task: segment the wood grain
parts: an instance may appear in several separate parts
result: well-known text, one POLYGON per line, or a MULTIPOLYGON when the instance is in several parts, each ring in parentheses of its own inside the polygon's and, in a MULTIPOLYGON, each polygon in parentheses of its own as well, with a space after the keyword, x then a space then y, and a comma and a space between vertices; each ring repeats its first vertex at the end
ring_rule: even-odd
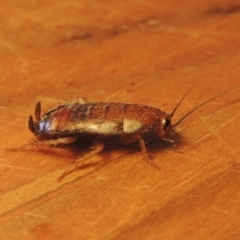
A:
POLYGON ((139 1, 119 2, 106 0, 90 2, 86 1, 29 1, 19 2, 8 0, 0 10, 1 25, 0 30, 0 119, 1 123, 0 154, 1 193, 0 198, 0 239, 140 239, 240 239, 240 161, 239 133, 240 121, 240 87, 201 108, 181 123, 176 136, 172 136, 176 143, 159 145, 155 140, 148 144, 149 153, 161 169, 155 169, 144 160, 137 145, 125 147, 112 140, 107 141, 104 152, 91 159, 80 169, 69 175, 59 184, 56 180, 72 161, 88 151, 89 143, 84 143, 62 148, 28 148, 29 140, 34 138, 27 127, 28 116, 33 113, 36 102, 41 101, 45 111, 66 99, 85 97, 90 101, 111 101, 149 104, 169 112, 194 81, 199 81, 184 101, 174 117, 174 122, 191 109, 214 95, 240 83, 240 2, 235 0, 181 1, 139 1), (7 148, 21 148, 21 151, 6 151, 7 148))

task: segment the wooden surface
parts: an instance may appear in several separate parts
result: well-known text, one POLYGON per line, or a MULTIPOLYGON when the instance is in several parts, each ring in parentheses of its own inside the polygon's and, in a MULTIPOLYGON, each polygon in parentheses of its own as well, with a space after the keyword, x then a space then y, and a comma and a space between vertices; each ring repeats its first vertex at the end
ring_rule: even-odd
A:
POLYGON ((72 161, 88 150, 88 145, 59 148, 37 148, 8 153, 7 148, 18 148, 26 145, 34 138, 27 126, 28 115, 33 114, 36 102, 41 101, 45 111, 67 98, 85 97, 90 101, 113 101, 149 104, 169 112, 194 81, 199 81, 184 101, 174 117, 174 121, 195 106, 224 90, 240 83, 240 2, 227 0, 175 1, 68 1, 24 1, 20 3, 10 0, 1 4, 0 49, 0 131, 0 174, 1 178, 0 213, 0 239, 166 239, 240 239, 240 139, 239 135, 240 121, 240 87, 210 103, 187 118, 178 128, 179 137, 174 145, 164 144, 160 146, 154 141, 148 144, 149 152, 160 170, 149 165, 142 156, 137 145, 124 147, 113 141, 107 141, 105 151, 87 162, 86 166, 70 174, 60 184, 56 180, 72 161))

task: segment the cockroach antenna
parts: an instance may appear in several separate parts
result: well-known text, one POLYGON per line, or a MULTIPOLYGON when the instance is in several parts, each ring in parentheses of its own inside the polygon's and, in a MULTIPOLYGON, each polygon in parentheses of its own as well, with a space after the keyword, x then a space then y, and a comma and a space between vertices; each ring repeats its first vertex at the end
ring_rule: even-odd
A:
POLYGON ((178 108, 181 103, 185 98, 187 95, 197 82, 199 80, 196 80, 192 85, 182 97, 177 104, 171 113, 170 116, 172 118, 175 112, 178 108))
MULTIPOLYGON (((231 91, 239 87, 240 87, 240 84, 237 84, 237 85, 227 90, 222 92, 215 96, 202 103, 196 107, 191 110, 183 116, 175 123, 172 126, 173 128, 177 126, 179 124, 187 117, 195 111, 201 107, 205 105, 211 101, 231 91)), ((170 116, 172 117, 179 106, 180 104, 186 96, 196 83, 197 81, 194 82, 194 83, 184 95, 180 100, 172 112, 170 116)))

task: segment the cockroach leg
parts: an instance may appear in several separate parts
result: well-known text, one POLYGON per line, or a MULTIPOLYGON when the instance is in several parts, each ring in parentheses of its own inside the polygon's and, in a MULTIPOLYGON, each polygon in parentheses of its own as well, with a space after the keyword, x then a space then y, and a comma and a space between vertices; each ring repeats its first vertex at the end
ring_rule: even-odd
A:
POLYGON ((120 142, 125 145, 129 145, 134 143, 138 141, 139 137, 137 135, 139 134, 128 134, 124 135, 120 135, 120 142))
POLYGON ((150 161, 150 159, 148 155, 146 145, 143 138, 140 134, 128 134, 126 135, 121 135, 120 138, 120 142, 125 145, 129 145, 134 143, 138 141, 142 152, 145 156, 145 159, 146 157, 147 161, 150 161))
POLYGON ((175 144, 174 140, 170 139, 161 139, 165 142, 168 142, 173 144, 174 142, 175 144))
POLYGON ((67 167, 67 169, 60 175, 61 176, 57 179, 59 183, 64 177, 78 168, 79 163, 84 163, 84 160, 89 159, 94 156, 101 152, 103 150, 104 146, 103 138, 101 137, 96 137, 96 138, 93 142, 90 148, 91 150, 90 152, 84 155, 84 156, 77 159, 67 167))
POLYGON ((6 151, 16 152, 21 151, 28 151, 28 148, 32 148, 36 146, 36 147, 41 146, 58 146, 70 144, 76 141, 77 139, 78 138, 70 137, 61 137, 63 138, 51 139, 46 139, 39 141, 38 141, 34 139, 30 139, 28 143, 20 147, 16 148, 7 148, 6 151))
POLYGON ((32 141, 31 144, 33 146, 55 146, 66 145, 74 142, 78 139, 74 137, 60 137, 62 138, 51 139, 39 141, 32 141))
POLYGON ((146 161, 153 166, 157 168, 160 168, 157 164, 153 163, 149 156, 149 155, 147 151, 146 144, 143 138, 140 134, 128 134, 126 135, 121 135, 120 138, 120 142, 125 145, 129 145, 134 143, 138 141, 141 149, 141 151, 144 155, 146 161))
POLYGON ((143 138, 139 133, 137 136, 141 150, 145 157, 145 158, 149 164, 153 166, 154 167, 159 169, 160 167, 151 160, 148 153, 147 154, 147 150, 145 142, 143 138))
POLYGON ((84 158, 85 159, 90 158, 96 155, 102 151, 104 147, 104 143, 103 141, 104 137, 99 136, 97 137, 96 137, 92 144, 90 148, 91 149, 91 153, 90 151, 84 158))

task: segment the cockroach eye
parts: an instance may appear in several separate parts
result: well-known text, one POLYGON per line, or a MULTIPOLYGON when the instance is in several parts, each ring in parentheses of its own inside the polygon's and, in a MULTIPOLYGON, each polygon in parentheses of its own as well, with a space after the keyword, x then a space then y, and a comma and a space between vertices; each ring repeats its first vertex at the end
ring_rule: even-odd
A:
POLYGON ((171 124, 171 121, 168 119, 164 118, 162 121, 163 130, 166 131, 171 124))

